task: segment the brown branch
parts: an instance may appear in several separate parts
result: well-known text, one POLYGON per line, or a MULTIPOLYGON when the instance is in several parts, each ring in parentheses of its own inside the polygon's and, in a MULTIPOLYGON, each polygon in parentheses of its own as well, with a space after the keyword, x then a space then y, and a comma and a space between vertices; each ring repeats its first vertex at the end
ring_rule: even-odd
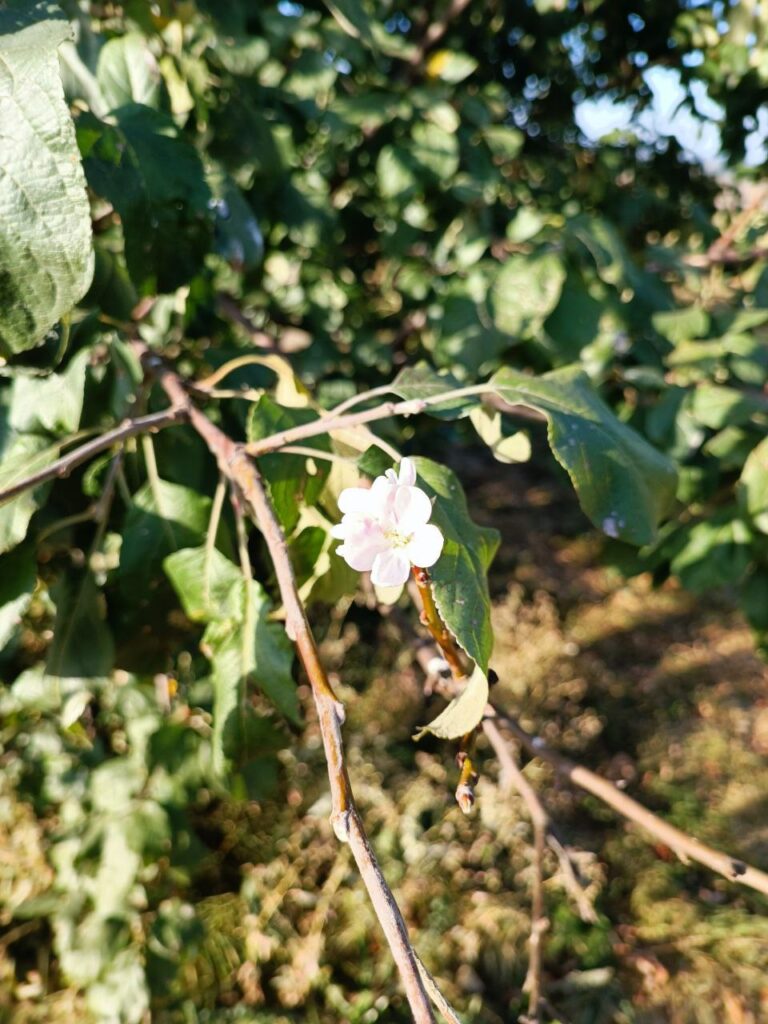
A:
POLYGON ((547 745, 543 739, 526 731, 514 718, 489 704, 487 711, 488 716, 501 722, 530 754, 547 762, 561 775, 573 784, 597 797, 623 817, 636 824, 667 846, 685 863, 692 859, 726 878, 768 895, 768 874, 728 854, 710 847, 660 818, 628 795, 620 791, 609 781, 588 769, 577 764, 547 745))
POLYGON ((488 393, 494 390, 490 384, 480 384, 451 390, 426 398, 387 402, 368 410, 349 414, 337 414, 331 413, 318 419, 247 444, 244 448, 248 455, 259 456, 304 439, 337 430, 350 428, 394 416, 413 416, 453 398, 474 396, 488 393))
POLYGON ((348 842, 401 976, 409 1004, 416 1024, 434 1024, 434 1017, 403 918, 374 854, 355 804, 345 762, 341 729, 344 719, 344 708, 336 697, 325 672, 299 595, 284 536, 258 470, 241 445, 236 444, 192 404, 181 378, 138 342, 133 344, 145 367, 157 377, 173 405, 185 407, 190 422, 216 459, 220 470, 238 492, 245 506, 264 536, 273 564, 286 615, 286 631, 295 644, 311 686, 327 762, 332 800, 331 822, 339 841, 348 842))
POLYGON ((444 14, 439 18, 430 23, 417 49, 408 61, 414 73, 422 65, 428 52, 442 39, 449 27, 451 22, 457 18, 469 4, 470 0, 452 0, 444 14))
POLYGON ((278 346, 274 338, 257 328, 253 322, 243 313, 235 299, 223 291, 216 295, 216 304, 218 312, 242 328, 248 336, 252 344, 259 348, 269 351, 277 351, 278 346))
POLYGON ((426 627, 441 650, 449 666, 454 677, 458 680, 466 679, 466 672, 460 652, 454 638, 443 621, 436 606, 429 573, 427 569, 414 566, 412 572, 422 606, 420 620, 426 627))
POLYGON ((140 434, 154 432, 184 420, 187 412, 183 407, 173 405, 169 408, 155 413, 142 416, 129 418, 116 427, 102 434, 35 473, 31 474, 0 491, 0 505, 24 492, 52 479, 66 477, 75 467, 101 452, 124 440, 140 434))
POLYGON ((498 759, 500 767, 500 784, 503 791, 515 788, 525 803, 534 828, 540 827, 543 831, 548 845, 558 859, 564 887, 576 905, 582 920, 586 923, 596 923, 597 915, 580 881, 571 856, 559 836, 554 823, 541 802, 536 792, 525 776, 512 753, 509 742, 501 734, 494 720, 487 718, 483 721, 483 730, 498 759))

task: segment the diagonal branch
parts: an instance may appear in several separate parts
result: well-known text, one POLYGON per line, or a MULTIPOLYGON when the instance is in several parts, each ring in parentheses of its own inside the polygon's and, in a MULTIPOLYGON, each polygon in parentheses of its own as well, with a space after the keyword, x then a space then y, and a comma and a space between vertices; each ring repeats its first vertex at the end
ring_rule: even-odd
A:
POLYGON ((344 719, 344 708, 336 697, 325 672, 298 591, 284 536, 258 470, 243 448, 227 436, 192 403, 181 378, 138 342, 133 345, 147 370, 156 376, 173 405, 184 408, 190 422, 216 459, 221 473, 232 483, 265 539, 273 564, 286 615, 286 631, 295 644, 312 689, 328 767, 332 804, 331 822, 339 841, 348 842, 401 976, 415 1024, 434 1024, 435 1019, 403 918, 374 854, 355 803, 345 761, 341 729, 344 719))
POLYGON ((580 881, 571 856, 558 835, 553 821, 518 764, 510 749, 510 743, 502 736, 494 719, 486 718, 483 722, 483 730, 497 757, 500 767, 500 783, 503 790, 516 789, 525 803, 534 828, 541 829, 550 848, 557 856, 562 874, 563 885, 576 904, 581 918, 585 923, 596 923, 597 914, 580 881))
POLYGON ((0 491, 0 505, 12 499, 25 491, 36 487, 49 480, 66 477, 75 467, 99 453, 128 438, 141 434, 153 432, 181 421, 186 417, 184 407, 172 406, 170 408, 143 416, 129 418, 114 428, 102 434, 35 473, 31 474, 0 491))
POLYGON ((768 895, 768 874, 728 854, 708 846, 657 816, 635 800, 615 787, 611 782, 588 769, 575 763, 547 745, 541 737, 533 735, 523 728, 516 719, 489 704, 486 715, 501 722, 530 754, 547 762, 560 774, 573 784, 597 797, 620 815, 638 825, 655 838, 670 848, 684 863, 694 860, 726 878, 768 895))

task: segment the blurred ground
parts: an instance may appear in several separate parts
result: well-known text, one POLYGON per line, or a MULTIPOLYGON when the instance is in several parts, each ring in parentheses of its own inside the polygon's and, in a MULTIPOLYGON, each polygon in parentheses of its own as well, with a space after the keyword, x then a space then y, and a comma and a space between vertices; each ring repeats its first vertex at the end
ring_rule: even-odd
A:
MULTIPOLYGON (((682 828, 762 867, 768 866, 768 696, 765 665, 756 656, 749 631, 724 594, 699 601, 668 583, 655 591, 645 576, 628 582, 600 564, 601 550, 564 487, 527 469, 474 462, 462 467, 476 518, 500 528, 504 540, 492 572, 497 643, 492 664, 500 676, 495 699, 569 755, 624 785, 628 792, 682 828)), ((414 745, 410 734, 441 706, 437 697, 425 710, 420 673, 399 611, 383 618, 364 599, 322 624, 324 653, 348 711, 347 737, 352 777, 365 819, 423 957, 467 1022, 506 1024, 523 1011, 531 880, 529 823, 523 805, 500 794, 493 754, 481 740, 477 810, 466 819, 452 801, 456 775, 451 745, 429 740, 414 745)), ((324 764, 316 730, 311 722, 295 747, 282 753, 284 773, 279 800, 253 805, 220 802, 200 810, 199 832, 210 850, 186 899, 195 906, 206 933, 152 1014, 159 1022, 260 1024, 407 1021, 387 954, 346 852, 339 850, 330 833, 324 764)), ((768 923, 765 900, 655 846, 592 799, 563 786, 545 766, 529 762, 525 771, 575 850, 598 914, 597 924, 583 924, 559 882, 555 858, 547 854, 545 990, 554 1018, 576 1024, 756 1024, 768 1018, 768 923)), ((0 1018, 13 1024, 80 1019, 82 1011, 72 991, 45 998, 33 986, 44 965, 11 998, 13 942, 0 955, 0 1018)), ((18 885, 20 873, 32 872, 43 890, 47 881, 33 818, 19 805, 5 811, 0 885, 18 885)))

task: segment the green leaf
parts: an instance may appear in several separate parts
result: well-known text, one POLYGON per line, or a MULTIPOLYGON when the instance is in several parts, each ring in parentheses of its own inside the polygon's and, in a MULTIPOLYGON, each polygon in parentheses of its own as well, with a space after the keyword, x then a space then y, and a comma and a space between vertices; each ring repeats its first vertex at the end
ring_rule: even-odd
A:
POLYGON ((199 154, 180 134, 173 121, 162 113, 138 104, 128 104, 113 113, 114 125, 99 120, 89 113, 80 116, 77 127, 88 183, 97 194, 112 203, 121 218, 125 241, 125 257, 132 280, 141 293, 169 292, 188 282, 200 268, 212 237, 211 196, 199 154))
POLYGON ((195 622, 208 622, 221 619, 241 620, 242 616, 242 571, 214 547, 207 556, 205 547, 180 549, 164 559, 163 567, 175 589, 187 617, 195 622))
POLYGON ((60 373, 53 373, 45 377, 19 376, 14 382, 10 408, 9 422, 12 428, 20 433, 49 433, 54 435, 73 433, 79 428, 85 393, 86 373, 91 354, 89 350, 82 350, 71 359, 66 369, 60 373))
POLYGON ((501 125, 489 125, 483 129, 483 137, 494 156, 499 160, 508 160, 515 159, 520 153, 526 140, 522 131, 511 126, 501 125))
POLYGON ((733 515, 735 510, 731 508, 712 518, 684 528, 685 541, 671 560, 671 569, 685 587, 695 592, 704 593, 715 588, 738 583, 747 571, 751 556, 751 534, 744 521, 733 515))
POLYGON ((50 591, 56 605, 56 620, 46 666, 46 675, 59 681, 67 680, 105 679, 113 669, 114 653, 112 638, 106 619, 106 609, 103 595, 90 572, 77 579, 62 578, 50 591))
POLYGON ((191 489, 168 481, 158 480, 155 487, 145 484, 133 497, 133 502, 126 518, 120 555, 118 579, 121 590, 125 593, 137 597, 144 597, 149 582, 162 559, 171 552, 201 541, 207 529, 210 513, 211 499, 191 489))
POLYGON ((438 79, 453 84, 459 83, 474 73, 478 66, 477 60, 466 53, 444 49, 437 51, 428 58, 426 69, 429 77, 438 79))
POLYGON ((486 672, 493 644, 487 572, 501 539, 496 530, 477 526, 470 517, 465 496, 456 475, 448 468, 423 457, 415 457, 418 478, 417 484, 435 499, 431 521, 440 529, 444 537, 443 551, 436 564, 430 569, 436 605, 444 621, 461 646, 476 663, 486 672))
POLYGON ((756 565, 741 583, 740 592, 740 604, 752 628, 768 635, 768 568, 764 565, 756 565))
POLYGON ((513 255, 507 259, 497 277, 492 289, 492 298, 495 324, 499 329, 512 336, 526 336, 536 333, 559 301, 566 273, 561 259, 555 253, 544 253, 535 256, 513 255))
POLYGON ((653 313, 652 322, 656 330, 674 344, 680 343, 704 336, 709 331, 710 318, 707 312, 701 308, 692 306, 685 309, 653 313))
POLYGON ((376 171, 379 192, 382 197, 403 199, 409 197, 417 190, 418 184, 409 152, 401 147, 385 146, 381 151, 377 160, 376 171))
MULTIPOLYGON (((6 488, 43 469, 55 461, 59 453, 59 446, 38 435, 9 433, 3 444, 0 454, 0 489, 6 488)), ((23 492, 15 498, 0 506, 0 553, 10 550, 22 541, 26 535, 28 524, 51 484, 47 483, 23 492)))
POLYGON ((479 436, 489 447, 493 455, 501 463, 516 463, 529 461, 531 455, 531 444, 528 435, 523 431, 515 431, 509 432, 505 429, 506 425, 500 412, 479 405, 470 412, 470 419, 479 436))
POLYGON ((13 635, 31 601, 37 578, 34 550, 31 545, 24 545, 0 558, 0 652, 4 648, 13 635))
POLYGON ((458 136, 430 122, 417 122, 412 129, 412 145, 409 153, 418 166, 422 168, 431 176, 440 181, 452 178, 458 169, 459 163, 459 149, 458 136))
POLYGON ((143 36, 136 32, 109 39, 102 48, 99 55, 96 78, 103 98, 109 111, 130 103, 144 104, 149 107, 157 107, 160 101, 162 80, 159 67, 143 36))
POLYGON ((286 717, 295 722, 299 720, 296 687, 291 675, 292 649, 281 624, 268 621, 273 606, 259 583, 251 581, 248 591, 240 569, 214 548, 207 557, 205 547, 179 550, 165 559, 164 568, 176 591, 189 618, 209 623, 201 645, 212 663, 214 686, 214 764, 217 771, 223 771, 228 762, 241 758, 247 734, 247 723, 244 710, 249 682, 253 681, 286 717), (253 632, 246 634, 249 622, 253 632))
POLYGON ((429 724, 419 728, 413 739, 419 740, 427 733, 445 739, 458 739, 470 733, 482 721, 489 696, 489 685, 486 673, 476 666, 461 693, 429 724))
MULTIPOLYGON (((403 368, 391 384, 393 393, 407 400, 432 398, 445 392, 463 387, 462 383, 448 372, 437 372, 423 361, 414 366, 403 368)), ((428 406, 429 415, 448 420, 456 419, 468 414, 472 408, 478 404, 479 396, 466 396, 447 400, 446 402, 428 406)))
POLYGON ((768 534, 768 437, 762 440, 750 453, 744 465, 739 482, 738 493, 743 508, 752 525, 763 534, 768 534))
POLYGON ((0 124, 2 128, 2 173, 0 177, 0 355, 16 354, 41 344, 50 328, 86 293, 93 271, 90 211, 74 133, 58 69, 57 47, 72 34, 56 5, 42 0, 23 3, 18 0, 0 10, 0 50, 3 59, 0 80, 0 124))
POLYGON ((215 224, 215 245, 217 253, 221 256, 237 270, 250 269, 260 264, 264 255, 264 242, 259 225, 251 207, 234 181, 226 175, 216 175, 212 182, 214 197, 213 204, 216 217, 215 224))
POLYGON ((371 49, 376 49, 372 31, 371 21, 359 0, 324 0, 325 4, 342 29, 353 38, 358 39, 371 49))
POLYGON ((529 376, 508 368, 501 369, 491 380, 498 395, 511 404, 519 404, 538 410, 547 417, 549 443, 556 458, 570 476, 582 507, 592 522, 610 536, 638 545, 650 543, 655 537, 657 523, 669 508, 675 494, 676 472, 673 464, 630 428, 618 420, 592 388, 587 376, 577 367, 566 367, 538 377, 529 376))
MULTIPOLYGON (((279 519, 285 531, 289 533, 293 530, 300 516, 302 504, 311 506, 316 502, 323 488, 329 472, 329 461, 318 458, 314 463, 314 472, 310 474, 307 456, 276 453, 260 457, 259 461, 279 519)), ((264 395, 253 405, 248 419, 247 434, 249 441, 256 441, 289 428, 317 420, 317 412, 306 408, 290 408, 279 405, 268 396, 264 395)), ((330 443, 327 437, 320 436, 307 439, 306 446, 326 452, 330 451, 330 443)))
POLYGON ((732 388, 715 384, 701 384, 693 390, 691 412, 693 418, 706 427, 718 430, 728 425, 741 425, 747 423, 757 412, 768 413, 768 398, 754 392, 748 393, 732 388))

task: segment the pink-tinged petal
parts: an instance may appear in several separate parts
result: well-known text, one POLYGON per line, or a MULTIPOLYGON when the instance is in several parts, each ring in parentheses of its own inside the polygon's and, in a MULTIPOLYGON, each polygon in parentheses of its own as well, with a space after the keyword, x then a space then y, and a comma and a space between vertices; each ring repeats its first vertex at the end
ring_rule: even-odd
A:
POLYGON ((385 471, 384 477, 389 483, 394 484, 398 484, 398 478, 396 473, 394 469, 390 468, 385 471))
POLYGON ((336 550, 355 571, 370 571, 377 556, 388 548, 388 543, 379 527, 375 524, 367 522, 349 533, 345 538, 343 549, 336 550))
POLYGON ((384 476, 375 478, 370 491, 370 514, 381 520, 388 520, 392 517, 397 489, 397 485, 384 476))
POLYGON ((398 481, 399 485, 409 487, 415 485, 417 475, 415 465, 411 459, 406 457, 401 460, 399 467, 399 472, 398 481))
POLYGON ((415 565, 426 568, 433 566, 440 556, 444 543, 444 538, 440 530, 434 524, 428 524, 418 528, 413 534, 410 541, 404 550, 410 561, 415 565))
POLYGON ((366 488, 353 487, 344 489, 340 494, 338 500, 338 506, 341 512, 345 514, 350 513, 366 513, 371 502, 371 491, 366 488))
POLYGON ((432 504, 426 493, 418 487, 410 486, 403 486, 398 488, 395 503, 395 515, 399 532, 406 536, 427 523, 432 513, 432 504))
POLYGON ((350 524, 342 522, 332 526, 330 533, 333 538, 337 539, 344 540, 349 532, 350 524))
POLYGON ((370 578, 375 586, 399 586, 406 582, 410 573, 410 562, 402 549, 389 549, 379 553, 374 561, 370 578))

